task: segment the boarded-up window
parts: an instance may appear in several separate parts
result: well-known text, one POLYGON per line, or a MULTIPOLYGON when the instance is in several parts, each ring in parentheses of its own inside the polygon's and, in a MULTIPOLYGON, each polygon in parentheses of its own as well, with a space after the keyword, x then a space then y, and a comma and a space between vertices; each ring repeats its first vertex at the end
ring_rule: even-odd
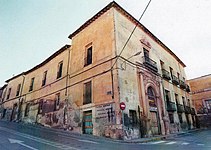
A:
POLYGON ((91 81, 90 81, 84 84, 84 97, 83 104, 86 104, 91 103, 92 99, 92 90, 91 81))

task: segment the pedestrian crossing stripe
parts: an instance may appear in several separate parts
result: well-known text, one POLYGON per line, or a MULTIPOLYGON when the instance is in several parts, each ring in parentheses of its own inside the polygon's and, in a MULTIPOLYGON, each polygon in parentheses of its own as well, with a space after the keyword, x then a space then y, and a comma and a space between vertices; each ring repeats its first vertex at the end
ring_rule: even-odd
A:
POLYGON ((180 144, 183 145, 187 145, 191 143, 189 143, 183 142, 185 143, 180 144))
POLYGON ((177 143, 175 142, 171 141, 173 142, 164 143, 167 145, 171 145, 177 143))

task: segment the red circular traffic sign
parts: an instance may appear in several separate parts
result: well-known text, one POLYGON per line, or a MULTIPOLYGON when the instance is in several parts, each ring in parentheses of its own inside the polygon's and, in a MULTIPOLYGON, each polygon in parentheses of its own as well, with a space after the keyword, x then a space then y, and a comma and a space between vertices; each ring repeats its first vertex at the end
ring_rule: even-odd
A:
POLYGON ((120 108, 121 110, 125 110, 126 106, 124 102, 121 102, 120 104, 120 108))

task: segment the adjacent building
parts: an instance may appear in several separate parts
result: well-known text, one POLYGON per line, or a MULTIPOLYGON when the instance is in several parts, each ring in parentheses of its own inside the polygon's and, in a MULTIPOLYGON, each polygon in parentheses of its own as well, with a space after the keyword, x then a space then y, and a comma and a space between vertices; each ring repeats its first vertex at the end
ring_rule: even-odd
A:
POLYGON ((116 138, 122 138, 127 139, 179 132, 179 131, 193 128, 195 125, 195 112, 189 94, 190 90, 186 82, 186 77, 184 69, 185 65, 172 51, 144 26, 115 2, 112 2, 105 7, 70 35, 71 45, 66 45, 56 52, 42 63, 27 71, 7 80, 6 95, 1 104, 4 109, 2 112, 2 119, 8 119, 12 121, 22 121, 30 123, 34 123, 57 128, 63 128, 76 132, 116 138), (127 106, 124 110, 119 109, 122 102, 127 106), (127 41, 132 32, 133 33, 129 41, 127 41))
POLYGON ((189 80, 188 81, 189 84, 191 89, 191 98, 196 110, 200 125, 203 126, 210 126, 211 124, 211 75, 209 75, 211 74, 199 77, 189 80))

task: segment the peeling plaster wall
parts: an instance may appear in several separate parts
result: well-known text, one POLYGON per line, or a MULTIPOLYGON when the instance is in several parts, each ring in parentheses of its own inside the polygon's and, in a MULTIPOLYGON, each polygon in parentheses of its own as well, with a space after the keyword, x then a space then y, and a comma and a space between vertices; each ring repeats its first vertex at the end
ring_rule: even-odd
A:
MULTIPOLYGON (((134 63, 138 62, 142 63, 142 56, 144 56, 143 49, 147 45, 142 44, 141 41, 143 39, 150 43, 151 48, 149 50, 149 54, 151 59, 157 62, 158 73, 162 75, 161 69, 160 60, 164 62, 164 69, 169 71, 169 67, 173 68, 174 75, 176 75, 179 71, 181 79, 182 77, 186 78, 184 68, 176 59, 175 57, 168 52, 162 47, 145 32, 139 27, 137 27, 126 46, 121 56, 125 58, 134 63), (140 51, 143 51, 139 56, 130 57, 140 51)), ((137 70, 123 61, 124 60, 118 60, 118 68, 120 68, 119 74, 120 78, 119 77, 120 93, 120 99, 126 102, 127 106, 129 105, 129 108, 136 107, 139 105, 137 91, 138 87, 137 82, 137 70), (129 103, 126 101, 129 96, 129 102, 132 98, 134 101, 129 103), (131 94, 131 91, 134 91, 134 94, 131 94)), ((131 20, 127 18, 116 10, 114 10, 115 22, 115 30, 117 50, 117 54, 119 54, 135 26, 135 25, 131 20)), ((176 92, 179 96, 179 100, 181 101, 183 95, 187 100, 190 96, 184 91, 178 87, 175 86, 170 82, 163 80, 163 85, 160 86, 161 96, 161 104, 164 105, 163 109, 165 109, 165 105, 163 92, 162 88, 167 89, 171 92, 171 99, 174 103, 175 100, 174 95, 176 92)), ((177 112, 174 112, 175 125, 169 125, 173 133, 178 128, 177 126, 179 122, 177 112)), ((191 115, 189 115, 190 122, 192 122, 191 115)), ((186 119, 183 113, 184 122, 186 119)), ((160 118, 164 117, 161 114, 160 118)), ((145 106, 141 106, 142 109, 145 106)), ((163 113, 167 113, 165 110, 163 113)), ((125 111, 128 113, 128 110, 125 111)), ((163 124, 162 126, 161 128, 163 128, 163 124)), ((145 87, 140 87, 143 88, 145 87)))

